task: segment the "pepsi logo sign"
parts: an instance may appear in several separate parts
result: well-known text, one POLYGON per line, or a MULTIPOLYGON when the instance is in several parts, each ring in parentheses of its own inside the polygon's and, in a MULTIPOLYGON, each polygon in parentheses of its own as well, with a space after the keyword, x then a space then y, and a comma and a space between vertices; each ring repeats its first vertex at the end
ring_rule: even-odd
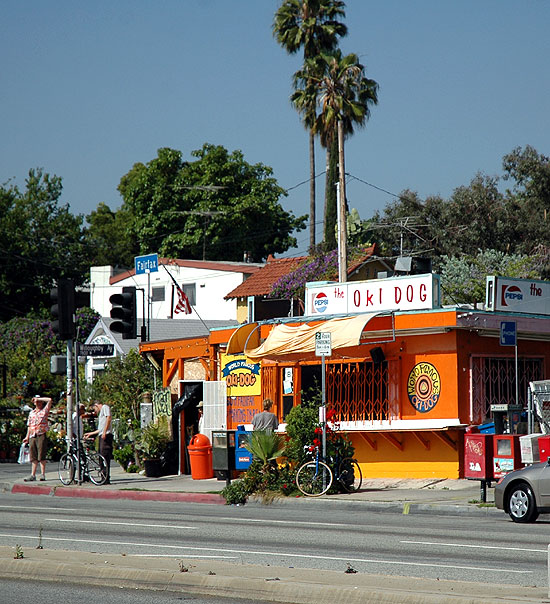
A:
POLYGON ((326 311, 328 307, 328 299, 327 295, 323 292, 319 292, 314 298, 313 303, 313 307, 316 312, 322 313, 326 311))
POLYGON ((502 306, 507 306, 512 303, 523 300, 523 295, 522 291, 518 286, 514 285, 502 285, 502 295, 501 302, 502 306))

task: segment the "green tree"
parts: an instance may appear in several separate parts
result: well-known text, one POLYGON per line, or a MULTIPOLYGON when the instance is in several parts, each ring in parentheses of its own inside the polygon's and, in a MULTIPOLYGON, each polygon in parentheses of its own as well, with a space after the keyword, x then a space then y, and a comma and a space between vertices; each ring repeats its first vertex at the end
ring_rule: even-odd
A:
POLYGON ((165 256, 203 259, 242 261, 245 252, 258 262, 272 253, 281 253, 296 245, 296 240, 290 233, 305 228, 306 216, 297 218, 282 208, 279 201, 285 193, 272 176, 272 169, 262 164, 248 165, 240 151, 228 152, 224 147, 205 144, 202 149, 192 152, 195 161, 184 163, 178 150, 160 149, 157 157, 146 165, 137 164, 122 178, 119 189, 124 200, 124 206, 132 217, 131 230, 138 241, 141 254, 157 251, 165 256))
POLYGON ((48 305, 50 289, 60 276, 73 278, 78 285, 85 281, 89 268, 89 250, 84 239, 83 216, 72 216, 68 205, 60 205, 62 186, 61 178, 48 175, 39 169, 29 171, 24 191, 20 191, 17 187, 7 184, 0 187, 0 234, 3 262, 0 268, 0 287, 2 291, 2 299, 0 303, 0 320, 8 320, 12 317, 25 315, 31 310, 36 311, 48 305))
POLYGON ((107 364, 105 370, 96 377, 92 385, 91 397, 111 406, 113 417, 125 422, 130 421, 135 429, 139 427, 140 409, 143 392, 152 391, 154 387, 153 368, 136 350, 132 349, 125 356, 112 359, 107 364))
MULTIPOLYGON (((274 16, 273 33, 277 41, 289 54, 293 54, 302 48, 304 60, 316 57, 319 53, 334 50, 337 46, 339 37, 347 35, 347 27, 341 21, 345 16, 345 3, 339 0, 284 0, 274 16)), ((291 97, 291 101, 302 116, 304 125, 309 130, 310 184, 310 250, 314 250, 315 242, 316 204, 315 181, 315 139, 314 128, 317 111, 317 88, 313 79, 307 79, 302 89, 298 87, 291 97)))
POLYGON ((443 256, 441 270, 442 304, 474 304, 485 300, 486 282, 486 277, 490 275, 505 276, 512 278, 533 279, 539 279, 542 267, 547 260, 544 256, 537 254, 528 256, 515 254, 510 255, 498 250, 487 249, 474 255, 449 256, 443 256))
POLYGON ((106 265, 119 266, 132 266, 135 257, 139 254, 139 247, 133 237, 129 228, 132 219, 126 207, 113 212, 106 203, 100 203, 86 218, 88 225, 85 235, 91 255, 89 259, 90 266, 102 266, 106 265))

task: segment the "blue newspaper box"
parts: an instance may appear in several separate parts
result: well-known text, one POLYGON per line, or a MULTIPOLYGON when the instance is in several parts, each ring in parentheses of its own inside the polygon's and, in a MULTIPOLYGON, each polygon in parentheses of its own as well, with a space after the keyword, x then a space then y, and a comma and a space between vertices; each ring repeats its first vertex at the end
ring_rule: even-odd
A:
POLYGON ((247 444, 249 436, 253 433, 245 431, 244 426, 238 426, 236 433, 235 460, 235 466, 236 470, 243 471, 247 470, 250 466, 252 462, 252 454, 245 448, 245 444, 247 444))

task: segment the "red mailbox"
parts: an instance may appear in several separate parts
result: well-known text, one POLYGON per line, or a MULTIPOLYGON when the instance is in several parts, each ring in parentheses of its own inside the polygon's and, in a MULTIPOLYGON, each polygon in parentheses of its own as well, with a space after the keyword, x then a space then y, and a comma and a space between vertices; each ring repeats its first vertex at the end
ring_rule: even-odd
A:
POLYGON ((550 455, 550 436, 544 435, 546 436, 540 436, 538 440, 539 451, 540 457, 540 462, 547 462, 550 455))
POLYGON ((521 459, 520 435, 514 434, 501 434, 497 435, 493 435, 493 474, 495 478, 500 478, 512 471, 523 467, 521 459))
POLYGON ((465 478, 471 479, 488 480, 493 478, 493 434, 469 433, 464 434, 464 457, 465 463, 464 474, 465 478))

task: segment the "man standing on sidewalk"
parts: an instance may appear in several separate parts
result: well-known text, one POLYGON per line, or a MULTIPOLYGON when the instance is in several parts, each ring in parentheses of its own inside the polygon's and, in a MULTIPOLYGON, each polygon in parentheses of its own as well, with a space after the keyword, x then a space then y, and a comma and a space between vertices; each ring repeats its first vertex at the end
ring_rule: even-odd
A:
POLYGON ((31 475, 24 479, 26 482, 35 481, 38 464, 40 462, 41 470, 41 481, 45 481, 46 462, 47 442, 46 433, 48 429, 48 418, 52 403, 52 399, 48 397, 33 396, 32 401, 36 407, 29 413, 27 424, 28 428, 25 438, 22 443, 29 443, 29 450, 31 465, 31 475))
POLYGON ((113 436, 111 430, 112 419, 110 407, 102 402, 94 402, 93 408, 98 417, 98 429, 94 431, 84 434, 84 438, 87 439, 99 435, 99 453, 105 458, 107 465, 107 478, 105 484, 110 484, 110 466, 113 450, 113 436))

